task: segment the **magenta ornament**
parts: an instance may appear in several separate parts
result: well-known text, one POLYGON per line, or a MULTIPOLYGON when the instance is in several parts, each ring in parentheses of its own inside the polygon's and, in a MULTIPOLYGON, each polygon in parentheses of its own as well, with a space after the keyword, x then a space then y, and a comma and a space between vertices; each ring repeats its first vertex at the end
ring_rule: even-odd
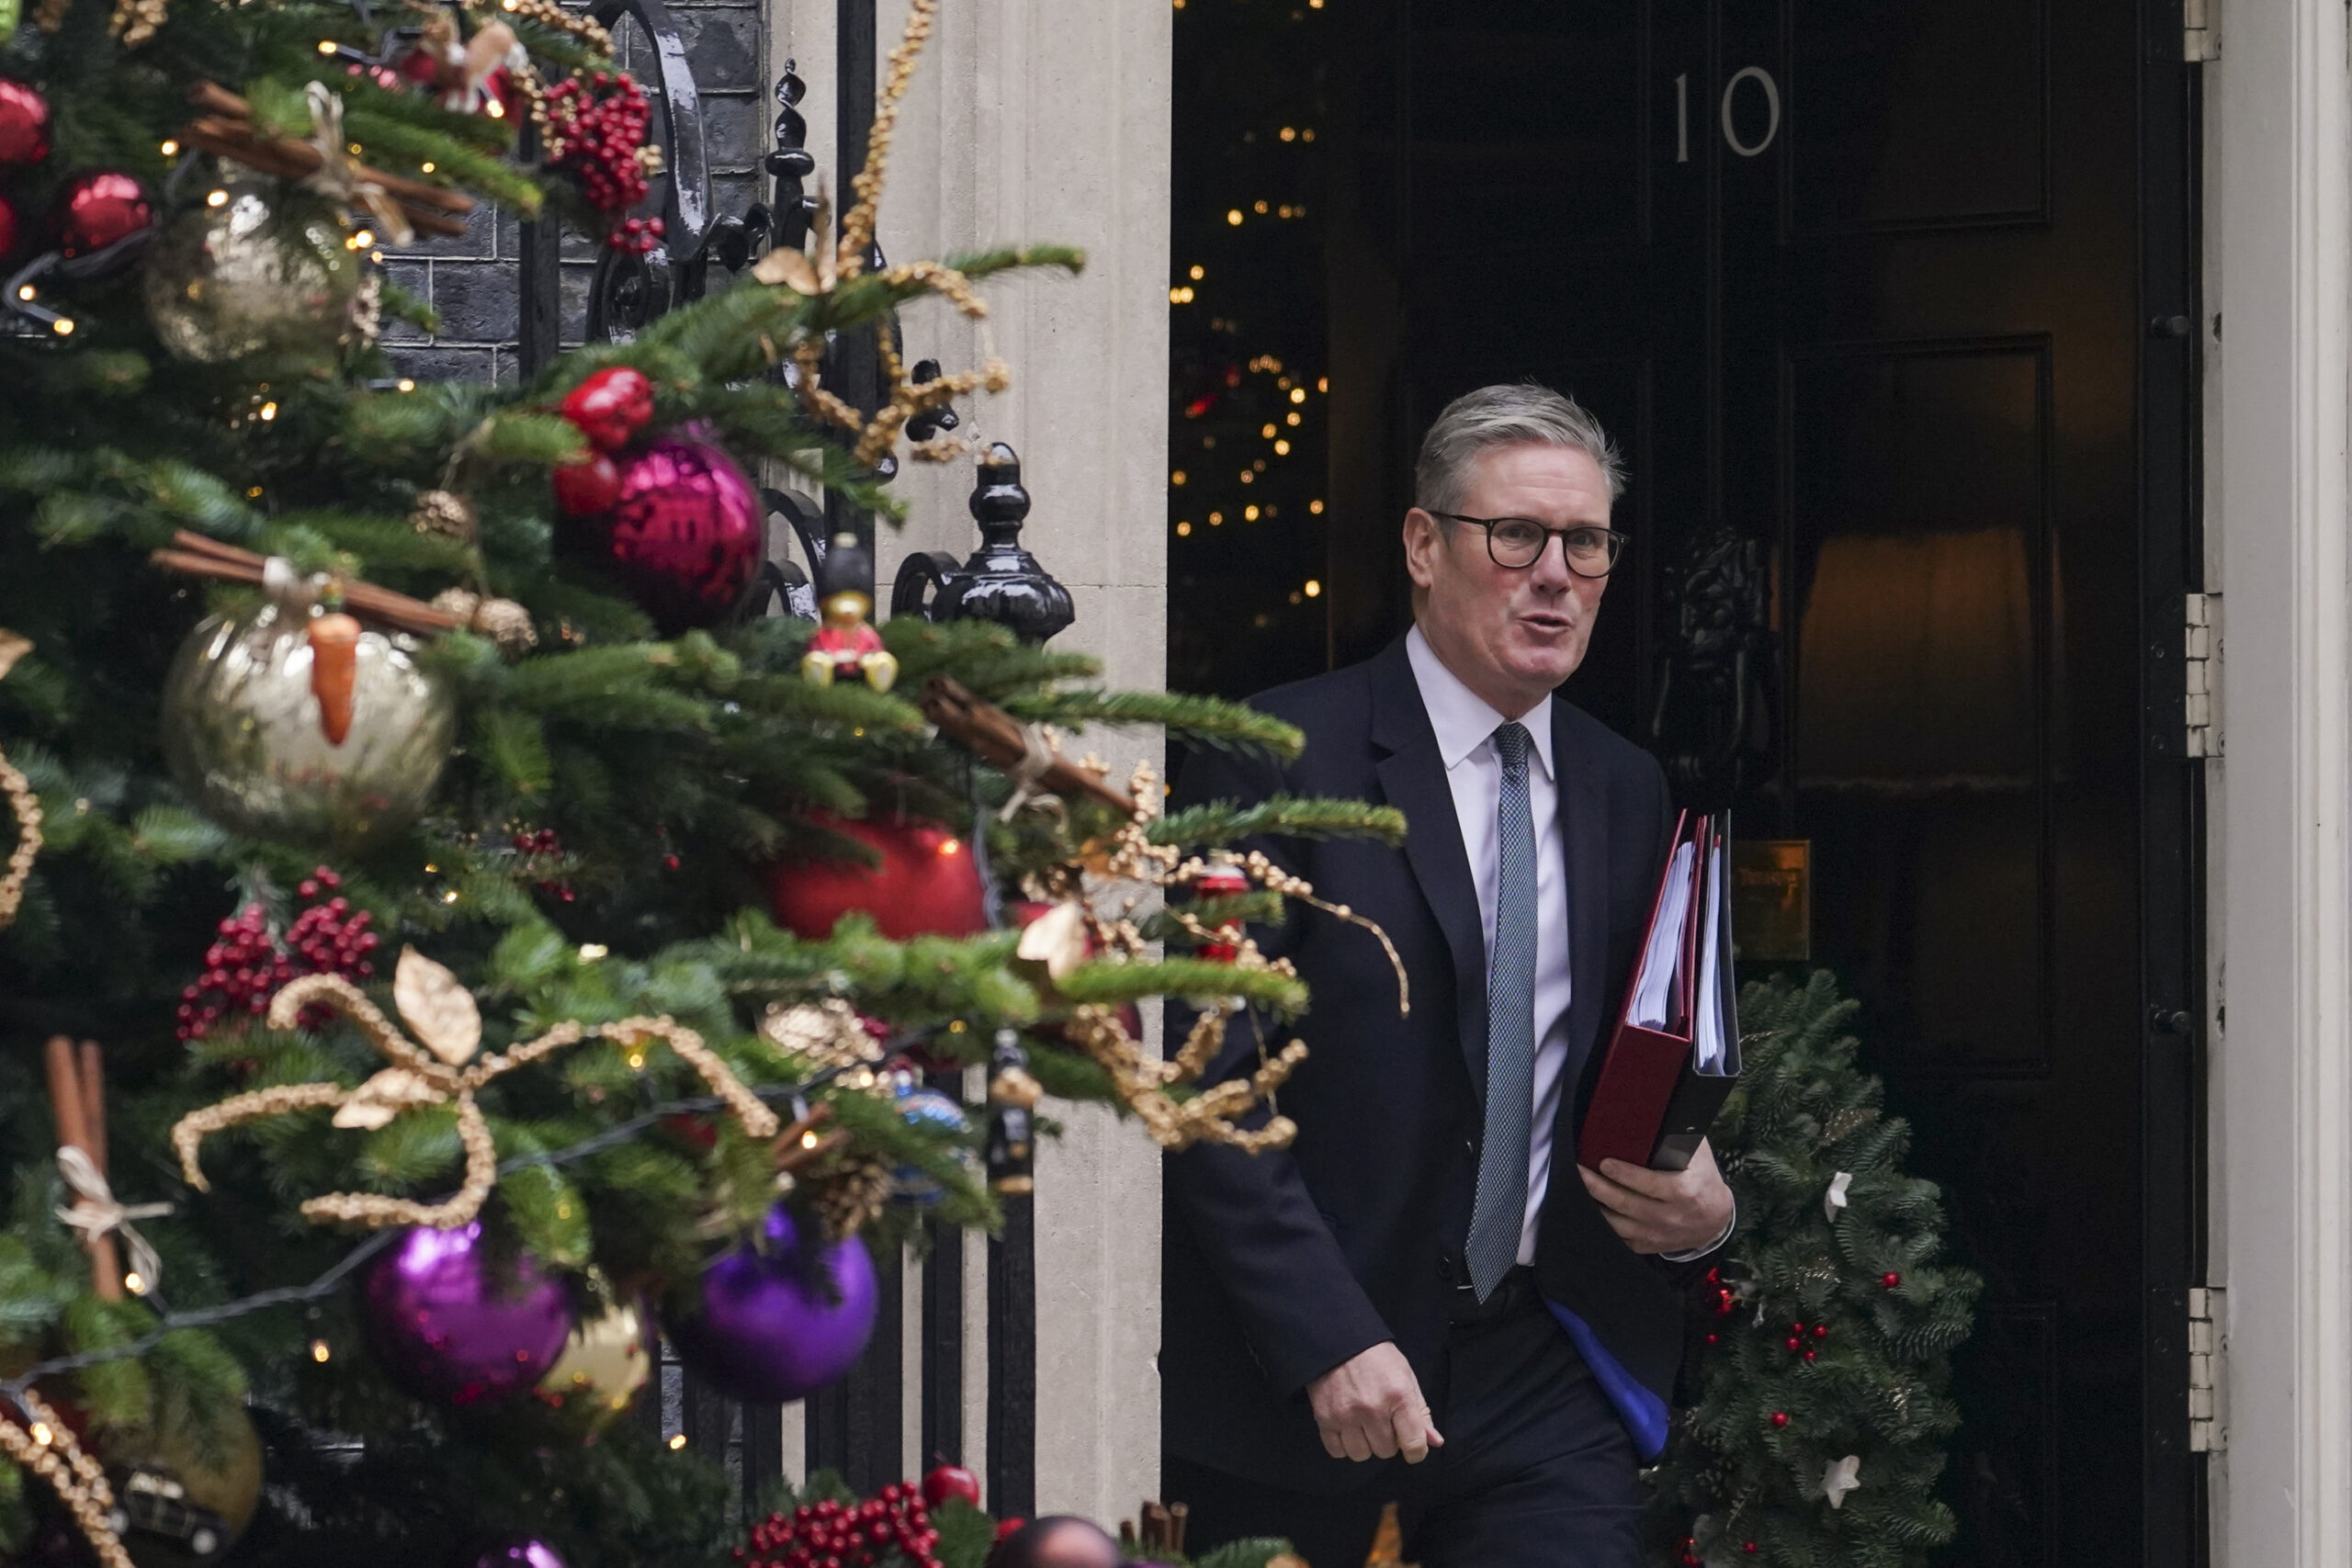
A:
POLYGON ((841 1378, 856 1361, 872 1333, 876 1314, 876 1282, 865 1244, 854 1236, 831 1246, 803 1244, 795 1217, 780 1204, 771 1210, 764 1225, 764 1250, 743 1245, 713 1263, 701 1277, 701 1311, 665 1315, 662 1326, 684 1364, 727 1395, 757 1403, 795 1402, 841 1378))
POLYGON ((396 1382, 417 1397, 464 1406, 496 1402, 530 1388, 548 1371, 566 1342, 572 1324, 563 1291, 524 1255, 502 1276, 489 1268, 478 1222, 452 1231, 421 1227, 408 1231, 370 1269, 364 1289, 365 1315, 377 1356, 396 1382))
POLYGON ((533 1539, 517 1541, 484 1551, 475 1560, 474 1568, 567 1568, 564 1561, 555 1550, 543 1540, 533 1539))
POLYGON ((634 451, 615 456, 620 473, 618 498, 603 516, 576 523, 591 552, 667 635, 721 623, 737 611, 756 578, 764 551, 764 512, 756 489, 725 450, 695 434, 676 430, 634 451))

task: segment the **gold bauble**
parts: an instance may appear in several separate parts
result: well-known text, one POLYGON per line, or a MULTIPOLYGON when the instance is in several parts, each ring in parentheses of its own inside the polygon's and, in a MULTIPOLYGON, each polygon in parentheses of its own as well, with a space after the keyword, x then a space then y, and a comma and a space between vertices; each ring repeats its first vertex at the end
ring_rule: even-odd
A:
POLYGON ((456 706, 442 682, 419 665, 416 642, 403 635, 368 629, 357 639, 351 728, 341 744, 327 739, 311 683, 312 651, 306 638, 308 606, 298 594, 239 615, 210 617, 190 634, 166 678, 162 707, 163 748, 176 781, 207 817, 245 836, 344 850, 378 844, 414 818, 427 803, 453 745, 456 706))
POLYGON ((363 261, 351 243, 357 237, 341 213, 326 203, 258 178, 236 180, 213 194, 218 199, 182 217, 158 238, 142 262, 142 286, 149 316, 165 347, 178 358, 201 363, 220 363, 261 352, 324 355, 361 336, 368 301, 362 300, 363 261))
POLYGON ((575 1326, 560 1356, 535 1389, 536 1397, 592 1434, 601 1430, 627 1410, 651 1373, 642 1320, 635 1307, 624 1305, 575 1326))

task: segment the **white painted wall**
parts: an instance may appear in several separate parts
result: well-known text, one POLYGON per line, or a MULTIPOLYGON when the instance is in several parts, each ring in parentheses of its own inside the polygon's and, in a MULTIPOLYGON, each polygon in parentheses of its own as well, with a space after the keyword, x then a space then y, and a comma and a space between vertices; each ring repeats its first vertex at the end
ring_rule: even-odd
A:
POLYGON ((2317 1568, 2352 1562, 2352 889, 2346 831, 2352 807, 2352 616, 2347 616, 2346 461, 2347 295, 2352 295, 2346 15, 2341 0, 2233 0, 2222 17, 2222 58, 2207 65, 2208 585, 2223 592, 2224 759, 2209 765, 2215 1020, 2211 1020, 2212 1282, 2228 1285, 2227 1450, 2213 1459, 2215 1560, 2228 1568, 2317 1568))
MULTIPOLYGON (((1080 277, 1018 276, 986 287, 993 310, 984 334, 938 303, 910 309, 903 320, 910 355, 975 365, 987 340, 1012 367, 1012 390, 962 404, 966 434, 1014 446, 1035 503, 1023 539, 1075 595, 1079 622, 1053 645, 1097 655, 1113 686, 1156 690, 1165 680, 1165 483, 1171 11, 1165 0, 945 0, 901 118, 877 232, 892 260, 925 259, 1000 242, 1057 242, 1083 246, 1090 263, 1080 277)), ((1040 1153, 1038 1188, 1038 1509, 1127 1518, 1158 1486, 1159 1155, 1137 1131, 1100 1111, 1052 1108, 1068 1131, 1040 1153)), ((908 527, 877 542, 877 576, 886 590, 907 549, 945 549, 962 558, 978 542, 966 505, 974 468, 969 458, 943 468, 910 464, 899 482, 913 511, 908 527)), ((834 0, 774 0, 773 62, 797 55, 811 88, 803 107, 821 170, 835 170, 834 0)), ((985 1471, 986 1303, 983 1246, 967 1247, 967 1462, 985 1471)), ((1094 737, 1091 748, 1120 765, 1161 755, 1158 736, 1094 737)), ((903 9, 879 0, 880 51, 895 44, 903 9)), ((915 1474, 917 1422, 909 1405, 907 1466, 915 1474)), ((786 1414, 787 1461, 801 1432, 796 1410, 786 1414)))

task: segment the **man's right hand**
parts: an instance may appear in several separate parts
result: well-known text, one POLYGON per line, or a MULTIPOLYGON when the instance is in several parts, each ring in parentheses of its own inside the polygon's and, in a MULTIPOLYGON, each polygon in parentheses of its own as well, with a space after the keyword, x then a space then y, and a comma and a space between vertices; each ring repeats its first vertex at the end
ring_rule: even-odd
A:
POLYGON ((1419 1463, 1444 1441, 1433 1425, 1412 1368, 1394 1342, 1383 1342, 1363 1351, 1310 1382, 1306 1391, 1324 1446, 1332 1457, 1360 1461, 1402 1454, 1408 1463, 1419 1463))

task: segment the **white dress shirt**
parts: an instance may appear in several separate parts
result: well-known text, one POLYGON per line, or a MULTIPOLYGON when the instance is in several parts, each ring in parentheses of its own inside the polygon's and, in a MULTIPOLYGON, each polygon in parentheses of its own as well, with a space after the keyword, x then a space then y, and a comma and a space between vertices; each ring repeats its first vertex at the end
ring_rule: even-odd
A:
POLYGON ((1521 715, 1498 714, 1444 666, 1416 626, 1407 636, 1408 656, 1446 773, 1479 905, 1486 951, 1493 951, 1499 860, 1498 822, 1502 764, 1491 738, 1500 725, 1514 718, 1530 733, 1529 802, 1535 833, 1538 922, 1533 1000, 1534 1065, 1527 1198, 1517 1262, 1532 1264, 1541 1209, 1549 1187, 1553 1134, 1567 1057, 1571 978, 1566 873, 1555 758, 1551 695, 1521 715))
MULTIPOLYGON (((1493 952, 1499 865, 1498 813, 1503 765, 1491 739, 1498 727, 1515 717, 1530 733, 1529 801, 1535 833, 1538 922, 1533 1001, 1534 1059, 1527 1199, 1516 1262, 1533 1263, 1539 1219, 1551 1175, 1553 1136, 1569 1049, 1568 1019, 1572 991, 1566 869, 1560 818, 1550 694, 1521 715, 1498 714, 1442 663, 1416 625, 1407 637, 1408 657, 1446 774, 1478 902, 1485 950, 1493 952)), ((1721 1246, 1736 1224, 1736 1213, 1714 1241, 1691 1252, 1664 1255, 1668 1262, 1690 1261, 1721 1246)))

